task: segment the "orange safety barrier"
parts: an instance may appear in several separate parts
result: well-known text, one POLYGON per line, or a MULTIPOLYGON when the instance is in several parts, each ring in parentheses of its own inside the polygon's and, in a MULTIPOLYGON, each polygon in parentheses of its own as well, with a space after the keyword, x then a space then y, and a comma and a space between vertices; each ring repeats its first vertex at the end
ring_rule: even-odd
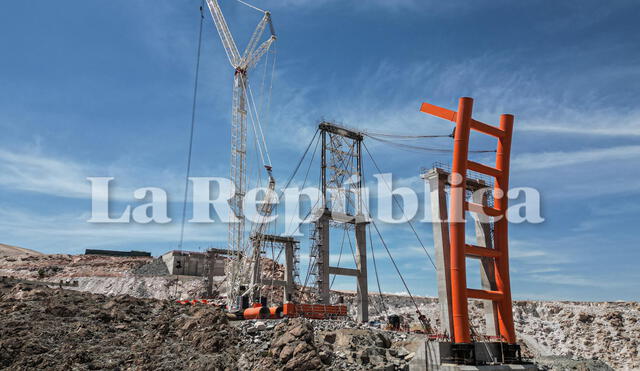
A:
POLYGON ((285 303, 283 307, 283 315, 290 317, 301 317, 313 319, 333 319, 347 316, 347 307, 344 305, 334 305, 312 304, 303 304, 285 303))
MULTIPOLYGON (((176 300, 176 303, 185 305, 188 304, 192 305, 199 304, 211 304, 205 299, 193 299, 191 300, 176 300)), ((216 305, 212 303, 210 303, 213 305, 216 305)))
POLYGON ((513 320, 508 257, 508 226, 506 216, 508 204, 506 195, 508 190, 510 154, 514 117, 508 114, 501 115, 499 128, 472 119, 473 98, 464 97, 460 98, 457 112, 426 103, 422 104, 421 111, 456 123, 454 141, 449 219, 450 239, 451 306, 453 325, 453 338, 456 343, 471 343, 468 307, 468 298, 491 300, 497 303, 500 335, 510 344, 515 344, 516 340, 513 320), (494 218, 494 250, 465 244, 465 211, 484 214, 494 218), (468 289, 466 281, 466 256, 480 256, 494 258, 496 291, 468 289), (496 178, 493 192, 494 206, 489 207, 465 201, 467 170, 478 172, 496 178), (468 160, 470 129, 498 138, 495 167, 468 160))
POLYGON ((286 316, 291 317, 295 316, 295 304, 293 303, 284 303, 283 306, 283 315, 286 316))

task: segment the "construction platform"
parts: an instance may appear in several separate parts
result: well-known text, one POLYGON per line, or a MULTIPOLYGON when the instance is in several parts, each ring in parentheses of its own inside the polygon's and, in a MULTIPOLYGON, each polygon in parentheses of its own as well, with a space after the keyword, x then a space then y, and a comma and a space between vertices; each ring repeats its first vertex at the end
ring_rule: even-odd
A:
POLYGON ((428 370, 449 371, 471 371, 475 370, 488 371, 499 370, 503 371, 512 370, 521 370, 534 371, 539 369, 534 364, 528 363, 499 363, 502 357, 500 347, 495 345, 498 343, 474 343, 477 358, 480 362, 476 365, 460 364, 450 363, 444 358, 450 353, 451 343, 425 340, 418 348, 414 357, 409 366, 409 371, 424 371, 428 370))

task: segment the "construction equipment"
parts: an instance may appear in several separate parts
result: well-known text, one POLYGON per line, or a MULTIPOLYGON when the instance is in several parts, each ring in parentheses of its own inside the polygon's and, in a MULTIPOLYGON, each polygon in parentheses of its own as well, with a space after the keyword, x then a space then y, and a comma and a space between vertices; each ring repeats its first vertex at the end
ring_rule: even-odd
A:
POLYGON ((393 315, 388 316, 387 320, 388 320, 387 326, 385 329, 389 330, 398 331, 400 330, 400 327, 402 322, 402 318, 398 315, 393 314, 393 315))
POLYGON ((260 284, 262 280, 261 260, 262 254, 262 247, 268 218, 272 213, 277 197, 275 193, 275 180, 272 175, 272 170, 270 166, 265 166, 269 177, 269 181, 265 196, 265 200, 262 204, 260 212, 262 220, 253 225, 253 229, 250 235, 251 241, 253 245, 252 259, 251 290, 251 294, 250 296, 255 303, 260 297, 260 284))
POLYGON ((245 222, 243 210, 243 202, 246 190, 247 112, 254 123, 254 131, 256 135, 256 141, 259 146, 263 161, 267 168, 271 183, 270 160, 267 155, 265 159, 262 146, 266 153, 266 145, 262 131, 260 127, 258 114, 248 80, 249 72, 267 52, 276 39, 275 31, 271 19, 270 13, 245 3, 244 4, 263 13, 262 18, 255 29, 242 56, 238 49, 221 10, 218 0, 207 0, 207 4, 230 63, 234 70, 231 133, 231 157, 230 178, 234 187, 231 196, 231 210, 228 237, 229 250, 236 252, 235 258, 230 261, 227 296, 229 303, 233 303, 235 297, 240 294, 240 284, 248 281, 248 269, 243 257, 248 257, 249 245, 245 244, 245 222), (261 43, 259 43, 268 25, 270 37, 261 43))

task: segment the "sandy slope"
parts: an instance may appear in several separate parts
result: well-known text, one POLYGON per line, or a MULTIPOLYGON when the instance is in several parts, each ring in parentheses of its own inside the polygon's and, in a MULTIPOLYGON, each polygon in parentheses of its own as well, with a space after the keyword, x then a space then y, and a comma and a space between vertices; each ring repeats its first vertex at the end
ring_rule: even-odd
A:
POLYGON ((11 256, 35 255, 40 256, 44 254, 33 250, 28 249, 4 244, 0 244, 0 257, 11 256))

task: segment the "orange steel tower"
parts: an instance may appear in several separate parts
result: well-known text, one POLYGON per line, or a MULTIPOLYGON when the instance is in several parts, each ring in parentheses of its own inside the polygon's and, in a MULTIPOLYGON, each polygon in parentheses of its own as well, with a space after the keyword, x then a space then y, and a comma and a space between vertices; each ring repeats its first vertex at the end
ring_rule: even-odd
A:
POLYGON ((473 98, 464 97, 459 100, 458 112, 453 111, 426 103, 422 104, 421 111, 456 123, 450 194, 449 216, 450 262, 449 266, 450 274, 451 309, 453 326, 452 340, 456 343, 471 343, 470 326, 468 308, 468 299, 473 298, 494 301, 497 305, 500 336, 509 344, 515 344, 516 340, 513 320, 509 273, 508 248, 508 223, 506 219, 510 153, 514 116, 507 114, 500 115, 500 128, 477 121, 472 118, 473 98), (466 279, 466 256, 480 256, 494 259, 496 290, 488 290, 468 289, 466 279), (467 244, 465 238, 466 212, 481 214, 493 218, 494 230, 494 249, 467 244), (496 179, 493 191, 494 204, 492 207, 465 200, 467 170, 485 174, 496 179), (496 162, 494 167, 468 160, 470 130, 474 130, 497 138, 496 162))

